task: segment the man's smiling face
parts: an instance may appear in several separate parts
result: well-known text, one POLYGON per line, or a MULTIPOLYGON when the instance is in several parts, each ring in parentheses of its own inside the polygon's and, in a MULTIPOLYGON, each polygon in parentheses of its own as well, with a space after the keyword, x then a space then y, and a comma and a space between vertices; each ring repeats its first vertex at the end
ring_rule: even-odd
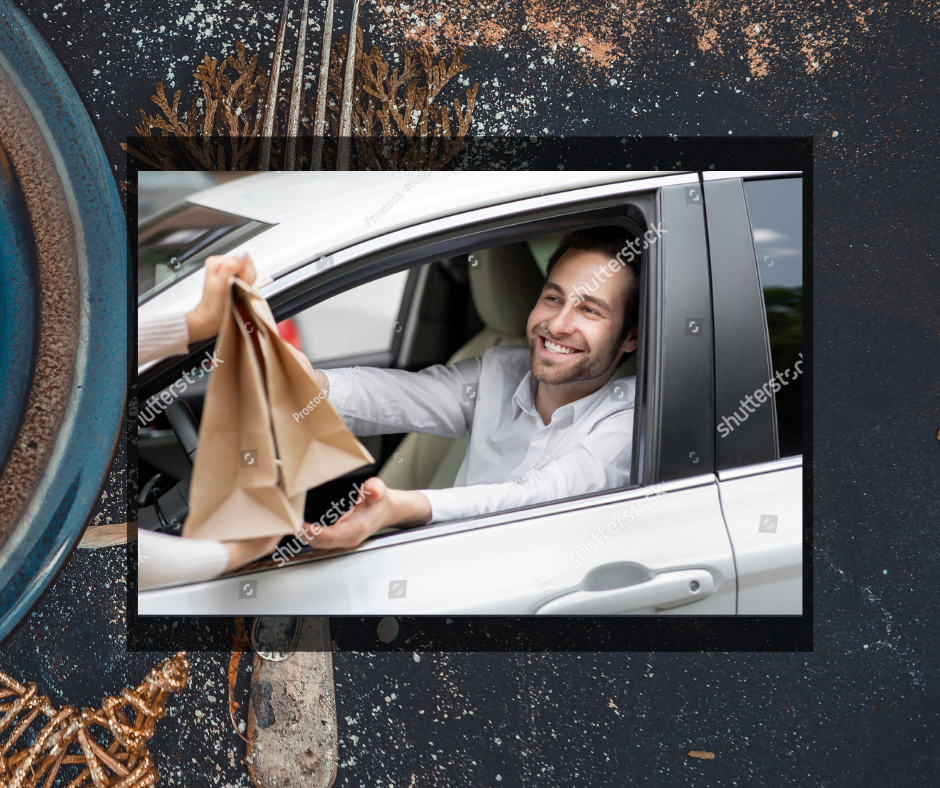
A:
POLYGON ((609 260, 603 253, 572 248, 565 252, 553 267, 527 323, 527 336, 530 348, 530 370, 538 382, 554 385, 579 382, 601 377, 612 369, 621 351, 632 352, 637 346, 635 330, 623 339, 622 332, 626 301, 633 278, 633 272, 626 265, 615 272, 609 265, 609 260))

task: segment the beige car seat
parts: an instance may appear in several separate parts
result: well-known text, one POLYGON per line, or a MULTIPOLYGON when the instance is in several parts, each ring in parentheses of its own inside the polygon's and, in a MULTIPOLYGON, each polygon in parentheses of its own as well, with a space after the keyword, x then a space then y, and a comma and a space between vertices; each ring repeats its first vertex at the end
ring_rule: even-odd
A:
MULTIPOLYGON (((489 347, 500 345, 528 345, 525 333, 528 316, 537 301, 545 278, 527 243, 522 242, 473 253, 468 269, 471 297, 485 327, 447 361, 451 364, 467 357, 482 356, 489 347)), ((387 484, 394 489, 442 489, 452 486, 466 452, 468 439, 454 439, 428 434, 408 434, 377 475, 387 484)), ((635 375, 635 353, 620 368, 625 375, 635 375)))
MULTIPOLYGON (((522 242, 473 253, 468 267, 471 296, 484 328, 454 354, 446 363, 452 363, 468 357, 482 356, 488 348, 497 345, 527 345, 525 330, 528 316, 536 302, 545 279, 526 242, 522 242)), ((440 489, 452 486, 466 451, 468 439, 457 440, 429 434, 408 434, 377 475, 391 487, 397 489, 440 489)))

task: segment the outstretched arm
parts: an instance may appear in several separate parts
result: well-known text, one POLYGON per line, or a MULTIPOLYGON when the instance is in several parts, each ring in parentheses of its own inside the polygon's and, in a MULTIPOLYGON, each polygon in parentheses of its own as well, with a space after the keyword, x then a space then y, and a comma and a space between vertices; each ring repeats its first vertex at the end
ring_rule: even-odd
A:
POLYGON ((245 254, 240 257, 232 255, 207 257, 205 264, 205 281, 202 299, 191 312, 165 315, 138 322, 138 364, 143 364, 168 356, 186 354, 189 344, 214 336, 219 332, 224 310, 229 277, 235 275, 250 285, 256 280, 256 271, 249 255, 245 254))
POLYGON ((532 506, 581 494, 623 487, 629 484, 632 454, 633 408, 617 412, 598 422, 587 435, 574 438, 567 450, 542 455, 532 465, 519 469, 514 477, 502 483, 480 484, 446 489, 421 491, 431 502, 434 522, 477 517, 503 510, 532 506))
POLYGON ((333 369, 321 373, 327 380, 329 400, 355 435, 362 436, 406 432, 434 434, 454 438, 466 438, 472 425, 475 405, 474 393, 479 384, 482 358, 472 357, 447 365, 437 364, 416 372, 402 370, 361 367, 333 369))
POLYGON ((431 520, 431 507, 427 497, 418 491, 392 489, 376 476, 365 481, 361 488, 362 492, 356 504, 332 525, 326 526, 318 524, 304 523, 303 528, 309 544, 319 550, 354 549, 381 528, 389 526, 415 526, 425 524, 431 520))
POLYGON ((593 431, 564 454, 540 467, 526 470, 523 476, 503 483, 474 485, 443 490, 397 490, 389 488, 377 477, 370 478, 362 485, 363 493, 356 505, 331 526, 304 524, 308 542, 313 548, 326 550, 355 548, 384 526, 414 526, 434 522, 478 516, 502 510, 533 505, 589 492, 622 487, 629 484, 633 418, 633 410, 619 412, 595 426, 593 431))

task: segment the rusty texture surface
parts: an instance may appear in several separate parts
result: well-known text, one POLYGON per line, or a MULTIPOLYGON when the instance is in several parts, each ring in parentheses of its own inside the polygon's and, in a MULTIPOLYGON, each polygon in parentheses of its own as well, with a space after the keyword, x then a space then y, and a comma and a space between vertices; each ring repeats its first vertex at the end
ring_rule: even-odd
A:
POLYGON ((334 782, 337 771, 337 728, 329 618, 305 618, 296 651, 284 661, 268 661, 255 654, 248 722, 247 760, 249 772, 259 788, 329 788, 334 782))
POLYGON ((43 141, 42 134, 26 103, 4 70, 0 67, 0 147, 11 167, 28 211, 34 242, 36 266, 39 282, 39 335, 34 368, 39 373, 34 375, 19 433, 0 476, 0 547, 5 542, 22 515, 36 488, 49 459, 71 392, 78 345, 80 316, 78 266, 70 212, 52 154, 43 141))

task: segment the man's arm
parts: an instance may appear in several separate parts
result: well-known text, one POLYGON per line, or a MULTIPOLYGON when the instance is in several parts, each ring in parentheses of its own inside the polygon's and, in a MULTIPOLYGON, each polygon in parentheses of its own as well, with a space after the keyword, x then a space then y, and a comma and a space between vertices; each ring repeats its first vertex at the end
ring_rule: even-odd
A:
POLYGON ((328 397, 330 389, 330 382, 328 376, 321 370, 313 368, 306 356, 303 356, 307 367, 311 373, 315 382, 328 397))
POLYGON ((377 531, 389 525, 404 526, 414 526, 426 524, 431 518, 431 508, 427 498, 419 491, 391 489, 379 477, 372 477, 362 484, 360 497, 355 506, 344 514, 334 525, 303 523, 304 538, 307 544, 319 550, 335 550, 356 548, 377 531))
POLYGON ((574 440, 570 449, 556 458, 549 455, 543 465, 521 469, 519 476, 502 483, 419 491, 430 501, 433 522, 475 517, 508 509, 529 506, 582 494, 627 486, 630 479, 634 410, 629 409, 616 412, 598 422, 586 436, 574 440))
POLYGON ((348 549, 356 547, 381 528, 388 526, 412 526, 447 520, 473 517, 507 509, 533 505, 585 493, 622 487, 629 484, 633 425, 633 409, 618 412, 596 424, 590 433, 557 459, 549 459, 541 468, 524 471, 524 478, 497 484, 475 485, 439 490, 393 490, 375 476, 365 482, 361 500, 334 525, 325 527, 305 524, 310 544, 317 549, 348 549))
POLYGON ((448 365, 434 365, 418 372, 409 372, 404 370, 357 367, 314 371, 315 380, 328 394, 329 399, 353 433, 360 436, 404 432, 428 433, 454 438, 467 437, 473 420, 475 400, 467 391, 475 392, 479 383, 483 360, 476 356, 448 365))

